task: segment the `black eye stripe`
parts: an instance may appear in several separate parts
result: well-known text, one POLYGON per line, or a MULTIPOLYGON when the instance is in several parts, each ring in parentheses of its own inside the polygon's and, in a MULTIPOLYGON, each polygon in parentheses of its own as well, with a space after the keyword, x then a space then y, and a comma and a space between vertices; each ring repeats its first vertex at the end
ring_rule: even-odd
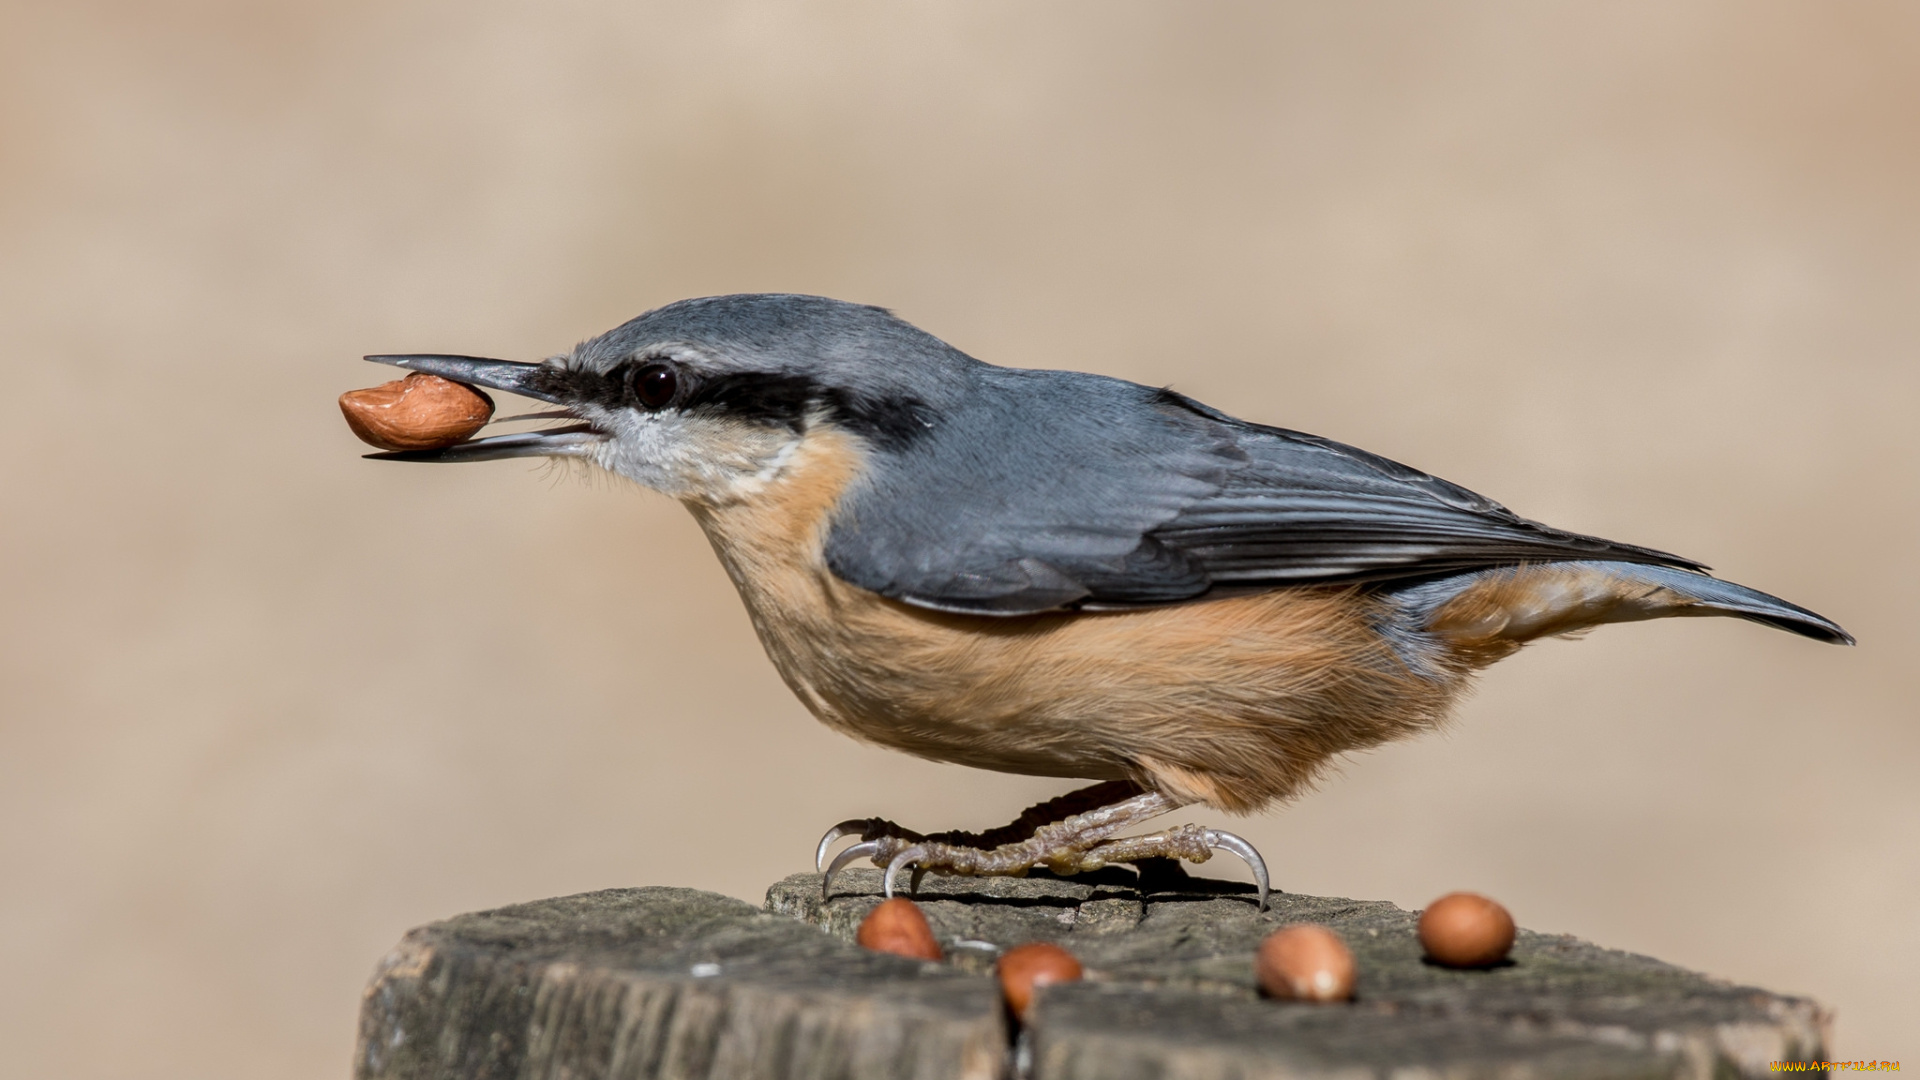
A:
POLYGON ((595 406, 610 411, 626 408, 660 409, 672 404, 687 380, 678 366, 656 357, 620 363, 604 372, 556 367, 542 371, 536 379, 536 388, 560 400, 595 406))
POLYGON ((690 411, 707 411, 735 418, 800 430, 809 414, 822 414, 830 421, 894 450, 905 446, 932 428, 932 411, 913 397, 868 397, 817 382, 805 376, 765 372, 736 372, 699 380, 685 392, 682 407, 690 411))
POLYGON ((820 388, 810 379, 800 376, 760 372, 734 372, 712 375, 698 380, 688 389, 683 406, 690 411, 706 411, 757 422, 797 428, 820 399, 820 388))
POLYGON ((609 411, 628 408, 656 411, 667 408, 799 430, 814 412, 880 444, 898 450, 934 427, 932 413, 920 400, 909 397, 871 397, 828 386, 803 375, 760 371, 703 374, 655 356, 620 363, 604 373, 556 368, 541 375, 539 388, 564 400, 596 405, 609 411))

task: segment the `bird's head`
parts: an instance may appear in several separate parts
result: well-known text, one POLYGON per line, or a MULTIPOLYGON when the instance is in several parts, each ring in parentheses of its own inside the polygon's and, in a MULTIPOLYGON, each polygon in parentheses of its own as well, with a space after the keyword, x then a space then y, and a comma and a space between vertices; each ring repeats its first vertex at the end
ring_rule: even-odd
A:
POLYGON ((657 309, 542 363, 433 354, 369 356, 371 360, 553 403, 560 408, 542 417, 577 421, 565 427, 472 440, 442 450, 394 452, 370 456, 393 460, 453 462, 534 456, 583 460, 677 498, 717 504, 741 497, 767 481, 808 436, 824 429, 845 432, 884 452, 902 447, 936 424, 940 411, 966 393, 979 362, 878 308, 811 296, 752 294, 686 300, 657 309))

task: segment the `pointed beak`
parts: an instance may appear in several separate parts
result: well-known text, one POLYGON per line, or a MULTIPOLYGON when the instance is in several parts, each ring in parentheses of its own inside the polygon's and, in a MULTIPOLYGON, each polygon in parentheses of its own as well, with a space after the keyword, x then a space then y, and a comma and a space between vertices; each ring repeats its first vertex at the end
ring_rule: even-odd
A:
POLYGON ((569 404, 555 393, 553 370, 549 365, 465 356, 436 354, 408 354, 404 355, 368 355, 365 360, 434 375, 458 382, 502 390, 521 396, 563 405, 569 404))
MULTIPOLYGON (((465 384, 489 388, 564 406, 571 404, 559 391, 566 383, 550 365, 444 354, 368 355, 365 360, 438 376, 465 384)), ((419 462, 467 462, 526 457, 586 457, 604 437, 588 424, 582 423, 558 428, 469 440, 443 449, 382 452, 364 455, 368 459, 419 462)))

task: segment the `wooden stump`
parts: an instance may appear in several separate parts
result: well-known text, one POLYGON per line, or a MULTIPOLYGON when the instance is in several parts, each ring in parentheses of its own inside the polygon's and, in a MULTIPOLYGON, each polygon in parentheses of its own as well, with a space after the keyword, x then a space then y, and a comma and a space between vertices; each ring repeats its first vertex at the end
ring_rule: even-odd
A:
POLYGON ((1385 903, 1276 894, 1269 912, 1256 913, 1245 887, 1199 879, 1153 864, 1142 877, 1118 868, 1077 879, 927 879, 918 897, 949 959, 930 964, 867 952, 851 943, 855 927, 878 900, 878 871, 847 871, 823 902, 817 874, 794 875, 770 888, 765 911, 715 894, 668 888, 610 890, 457 917, 412 931, 377 970, 364 1001, 355 1074, 363 1080, 518 1077, 905 1078, 1030 1076, 1036 1078, 1472 1077, 1547 1078, 1761 1076, 1775 1060, 1816 1060, 1824 1056, 1826 1015, 1812 1002, 1723 983, 1652 959, 1522 930, 1509 964, 1487 971, 1451 971, 1422 961, 1412 914, 1385 903), (1316 921, 1340 932, 1359 961, 1357 1000, 1342 1005, 1281 1004, 1257 996, 1251 962, 1258 940, 1282 924, 1316 921), (1070 948, 1088 969, 1087 981, 1047 988, 1023 1029, 1006 1016, 990 971, 1000 950, 1039 939, 1070 948))

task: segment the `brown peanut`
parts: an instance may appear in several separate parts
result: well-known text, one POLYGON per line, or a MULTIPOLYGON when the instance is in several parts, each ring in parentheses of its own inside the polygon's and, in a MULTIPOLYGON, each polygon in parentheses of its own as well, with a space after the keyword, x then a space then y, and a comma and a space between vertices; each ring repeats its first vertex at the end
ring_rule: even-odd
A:
POLYGON ((1039 988, 1050 984, 1080 980, 1083 974, 1082 966, 1070 952, 1056 945, 1036 942, 1013 947, 999 958, 997 970, 1006 1002, 1016 1017, 1025 1018, 1039 988))
POLYGON ((1512 917, 1502 905, 1481 895, 1468 892, 1454 892, 1434 901, 1423 911, 1418 924, 1419 938, 1429 958, 1442 965, 1459 968, 1489 967, 1505 959, 1515 939, 1516 927, 1512 917))
POLYGON ((895 897, 883 901, 866 916, 855 934, 857 943, 868 949, 916 959, 936 961, 942 959, 943 953, 923 913, 914 902, 903 897, 895 897))
POLYGON ((1336 933, 1325 927, 1314 924, 1300 924, 1279 929, 1262 941, 1256 957, 1255 970, 1260 987, 1267 996, 1280 999, 1321 1002, 1343 1001, 1352 997, 1355 983, 1355 961, 1350 951, 1336 933))
POLYGON ((465 441, 482 428, 492 417, 494 404, 488 395, 468 385, 417 371, 404 378, 372 388, 350 391, 340 396, 339 403, 349 427, 362 441, 382 449, 395 451, 440 449, 465 441))

